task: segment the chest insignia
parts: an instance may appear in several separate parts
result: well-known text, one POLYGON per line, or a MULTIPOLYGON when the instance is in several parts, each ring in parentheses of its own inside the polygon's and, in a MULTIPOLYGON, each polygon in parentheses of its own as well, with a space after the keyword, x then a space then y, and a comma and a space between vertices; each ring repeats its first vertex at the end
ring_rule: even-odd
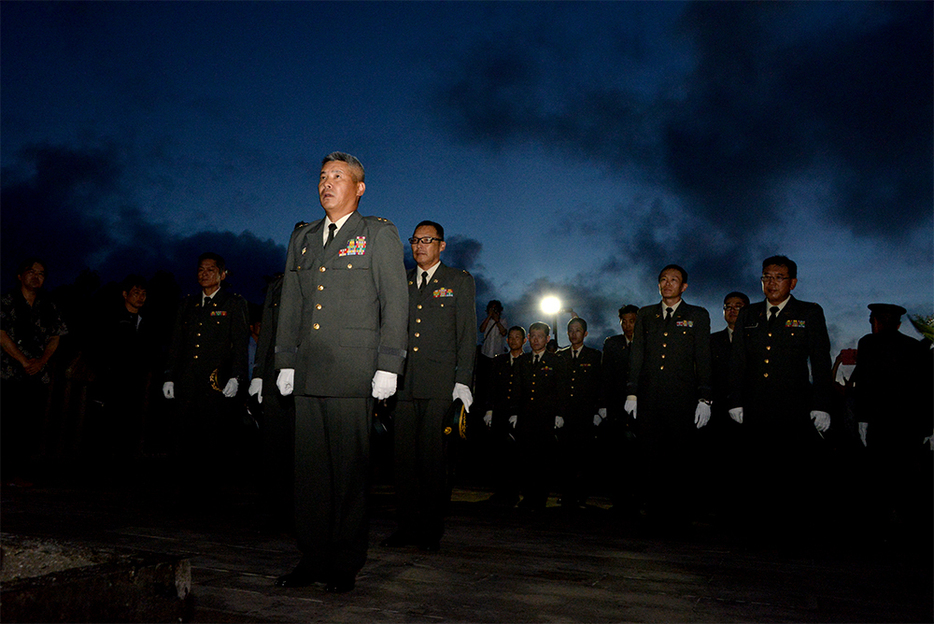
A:
POLYGON ((681 321, 677 321, 676 324, 677 327, 693 327, 693 321, 691 320, 683 320, 681 321))
POLYGON ((348 240, 347 246, 339 250, 339 257, 350 256, 360 256, 365 254, 366 248, 366 236, 360 236, 353 239, 348 240))
POLYGON ((227 315, 227 311, 223 310, 215 310, 210 312, 210 316, 213 317, 226 317, 227 315))
POLYGON ((806 324, 805 320, 788 319, 785 323, 785 327, 798 328, 805 328, 806 324))
POLYGON ((454 293, 453 289, 441 288, 433 291, 432 295, 434 298, 449 297, 453 297, 454 293))

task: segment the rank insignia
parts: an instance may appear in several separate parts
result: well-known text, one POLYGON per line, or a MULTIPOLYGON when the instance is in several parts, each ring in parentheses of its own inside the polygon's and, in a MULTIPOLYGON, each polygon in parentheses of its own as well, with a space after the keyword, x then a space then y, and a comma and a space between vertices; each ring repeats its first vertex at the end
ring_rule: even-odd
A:
POLYGON ((677 321, 676 324, 677 327, 693 327, 693 321, 689 320, 684 320, 682 321, 677 321))
POLYGON ((788 319, 785 324, 786 327, 797 328, 806 328, 806 323, 804 320, 788 319))
POLYGON ((434 298, 449 297, 453 297, 454 293, 453 289, 442 288, 435 290, 432 294, 434 298))
POLYGON ((339 254, 340 257, 347 256, 356 256, 365 254, 366 246, 366 236, 362 236, 348 240, 347 247, 340 249, 339 254))
POLYGON ((210 312, 210 316, 213 317, 226 317, 227 315, 227 311, 221 310, 214 310, 210 312))

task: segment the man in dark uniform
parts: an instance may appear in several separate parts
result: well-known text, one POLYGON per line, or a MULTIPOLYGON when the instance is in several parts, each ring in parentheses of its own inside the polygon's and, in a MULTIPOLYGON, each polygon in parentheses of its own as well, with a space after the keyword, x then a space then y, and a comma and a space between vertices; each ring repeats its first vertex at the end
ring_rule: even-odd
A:
POLYGON ((638 439, 636 433, 636 423, 624 409, 625 393, 619 391, 627 386, 629 374, 631 347, 634 336, 634 330, 639 308, 631 303, 618 309, 618 317, 622 334, 607 337, 603 345, 601 366, 603 402, 606 411, 599 414, 606 419, 597 432, 598 460, 603 468, 600 475, 612 499, 614 511, 632 515, 638 511, 636 491, 639 479, 638 439))
POLYGON ((460 400, 468 412, 473 401, 471 387, 476 349, 475 282, 469 272, 445 266, 439 256, 446 246, 443 227, 435 222, 421 221, 409 240, 416 265, 408 274, 409 314, 408 331, 408 351, 395 414, 394 468, 399 528, 382 542, 383 546, 393 547, 414 544, 427 551, 438 551, 443 531, 443 519, 450 497, 447 475, 444 417, 455 400, 460 400))
POLYGON ((921 537, 920 529, 925 528, 930 539, 930 522, 922 523, 921 519, 929 519, 930 498, 931 453, 924 441, 932 430, 931 391, 931 357, 927 342, 922 343, 898 332, 905 308, 894 304, 876 303, 869 305, 872 332, 858 340, 857 363, 852 377, 855 394, 854 407, 859 424, 860 436, 869 453, 869 480, 867 490, 872 502, 873 529, 879 537, 894 537, 899 531, 908 531, 914 539, 921 537))
POLYGON ((693 482, 688 468, 695 441, 694 430, 704 427, 709 420, 711 399, 710 324, 708 312, 704 308, 688 304, 680 298, 688 285, 687 271, 677 265, 668 265, 660 272, 658 280, 661 303, 640 308, 635 325, 625 410, 639 421, 648 511, 662 522, 682 523, 690 519, 684 514, 693 482))
POLYGON ((494 493, 488 500, 492 504, 510 508, 514 507, 519 500, 518 483, 516 471, 518 466, 513 424, 509 422, 516 397, 517 383, 515 379, 516 362, 523 353, 523 347, 526 341, 526 329, 520 326, 513 326, 508 329, 507 337, 508 353, 500 354, 493 358, 491 369, 491 386, 488 395, 488 408, 484 418, 485 425, 490 428, 492 440, 494 493))
MULTIPOLYGON (((709 466, 713 474, 727 474, 733 469, 737 449, 741 448, 740 425, 731 419, 728 412, 728 375, 733 335, 739 312, 750 303, 748 296, 741 292, 736 291, 726 294, 723 303, 723 317, 727 325, 723 330, 710 334, 711 348, 713 403, 710 423, 701 433, 703 464, 709 466)), ((714 513, 730 513, 735 506, 743 504, 742 498, 738 496, 735 488, 728 486, 729 482, 722 479, 713 479, 708 481, 704 488, 707 509, 714 513)))
POLYGON ((567 323, 569 346, 558 350, 558 354, 567 360, 568 377, 567 388, 568 393, 567 410, 564 416, 565 423, 559 436, 559 463, 561 474, 561 505, 567 509, 572 510, 585 504, 589 488, 586 480, 593 478, 595 465, 593 461, 593 428, 602 418, 599 412, 602 406, 601 381, 601 351, 584 345, 584 340, 588 334, 586 320, 576 316, 567 323))
POLYGON ((549 342, 550 328, 545 322, 535 322, 529 328, 528 334, 531 351, 520 356, 515 363, 517 388, 510 421, 515 427, 520 465, 522 498, 518 506, 523 510, 537 511, 545 509, 554 473, 554 464, 556 457, 555 431, 564 426, 564 415, 567 410, 568 392, 567 388, 568 376, 566 359, 546 349, 549 342))
POLYGON ((178 401, 176 416, 182 475, 182 493, 194 502, 207 502, 206 496, 215 495, 229 475, 239 419, 231 399, 237 395, 240 382, 247 377, 247 344, 249 335, 247 301, 221 285, 227 274, 224 258, 216 253, 206 252, 198 257, 197 277, 201 292, 187 296, 180 304, 169 349, 163 392, 165 398, 178 401))
POLYGON ((822 435, 829 427, 833 395, 829 338, 823 311, 818 304, 798 300, 790 294, 797 284, 797 264, 785 256, 773 256, 763 261, 761 282, 765 300, 745 307, 740 312, 733 335, 729 376, 730 395, 728 400, 731 418, 742 425, 748 455, 745 462, 740 457, 737 472, 755 476, 749 491, 757 496, 759 505, 750 509, 761 514, 761 520, 775 523, 782 528, 801 529, 816 522, 813 505, 819 494, 818 482, 824 476, 817 463, 822 435))
POLYGON ((354 156, 336 151, 323 159, 318 185, 319 199, 327 217, 294 231, 289 244, 278 321, 275 366, 280 369, 276 384, 283 395, 295 394, 295 521, 301 560, 295 569, 275 581, 279 587, 302 587, 321 581, 329 592, 350 592, 366 559, 368 544, 367 501, 370 437, 374 400, 385 400, 395 393, 397 376, 402 373, 406 350, 407 306, 408 297, 401 242, 395 225, 380 217, 362 217, 357 209, 365 189, 363 165, 354 156))

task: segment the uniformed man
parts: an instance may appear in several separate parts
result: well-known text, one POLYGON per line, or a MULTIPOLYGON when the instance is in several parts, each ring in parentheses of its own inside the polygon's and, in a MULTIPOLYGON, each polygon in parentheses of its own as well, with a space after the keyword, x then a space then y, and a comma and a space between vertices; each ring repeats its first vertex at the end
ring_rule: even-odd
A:
POLYGON ((740 424, 748 445, 746 462, 738 458, 737 472, 755 476, 747 491, 756 495, 758 505, 750 509, 762 515, 749 521, 758 524, 758 520, 772 522, 783 528, 803 528, 801 521, 811 527, 816 521, 811 503, 817 499, 823 474, 816 462, 823 432, 830 426, 830 410, 834 400, 831 370, 830 343, 823 311, 818 304, 797 300, 791 293, 798 283, 796 262, 784 256, 773 256, 763 261, 761 281, 765 300, 742 308, 737 319, 731 348, 729 411, 731 418, 740 424))
POLYGON ((507 338, 508 353, 500 354, 495 357, 491 368, 491 386, 488 395, 488 409, 484 416, 484 423, 490 428, 492 440, 494 494, 488 499, 491 504, 511 508, 519 501, 518 481, 516 472, 518 467, 513 426, 509 421, 516 396, 517 383, 515 377, 517 360, 524 353, 523 348, 526 342, 526 330, 521 326, 513 326, 508 329, 507 338))
POLYGON ((559 436, 559 448, 561 472, 561 505, 570 510, 583 506, 586 502, 589 487, 585 480, 593 478, 595 465, 592 459, 594 449, 592 428, 602 422, 606 412, 601 393, 601 351, 585 345, 584 340, 588 334, 586 320, 576 316, 567 323, 568 346, 558 350, 558 354, 567 360, 568 379, 567 386, 568 395, 566 412, 564 416, 565 423, 559 436))
POLYGON ((406 353, 407 291, 401 241, 395 226, 384 218, 359 216, 358 206, 365 189, 363 166, 355 156, 336 151, 323 159, 317 188, 326 217, 293 231, 288 249, 278 322, 275 365, 280 371, 276 382, 281 394, 295 396, 295 525, 302 559, 293 571, 277 579, 277 587, 299 587, 322 581, 330 593, 352 591, 368 550, 367 493, 369 474, 369 447, 374 399, 383 401, 395 393, 398 374, 402 373, 406 353))
POLYGON ((510 421, 515 427, 520 465, 520 478, 522 499, 519 503, 520 510, 539 511, 545 508, 555 472, 556 446, 555 431, 564 426, 564 415, 567 410, 568 390, 567 360, 547 350, 551 328, 545 322, 536 322, 529 326, 528 336, 531 352, 521 355, 515 363, 517 385, 510 421))
POLYGON ((922 343, 898 331, 905 308, 894 304, 874 303, 869 305, 872 332, 858 340, 857 363, 852 378, 855 395, 853 403, 858 423, 860 437, 869 454, 869 480, 866 490, 873 507, 871 517, 875 538, 894 538, 900 530, 919 538, 918 529, 925 528, 930 537, 930 503, 931 452, 924 440, 932 431, 931 388, 931 352, 926 341, 922 343))
POLYGON ((394 470, 398 508, 398 529, 382 542, 383 546, 391 547, 415 544, 425 551, 438 551, 443 533, 443 517, 451 495, 448 484, 444 435, 444 418, 454 400, 460 400, 468 412, 473 401, 471 388, 476 350, 476 317, 474 280, 468 272, 446 266, 439 258, 446 246, 443 226, 431 221, 421 221, 409 240, 416 265, 408 274, 409 312, 408 335, 408 354, 395 413, 394 470))
POLYGON ((241 381, 247 379, 248 307, 244 298, 221 285, 228 275, 223 257, 213 252, 205 252, 198 257, 197 280, 201 288, 200 293, 188 296, 180 303, 168 354, 163 393, 166 399, 177 401, 178 439, 181 461, 183 494, 194 502, 206 502, 206 496, 215 494, 230 473, 239 420, 232 397, 236 397, 241 381))
POLYGON ((625 408, 639 422, 648 512, 664 523, 682 523, 688 520, 686 507, 695 472, 689 472, 687 460, 696 440, 692 432, 706 425, 710 417, 711 398, 710 327, 709 314, 704 308, 688 304, 681 298, 688 285, 688 274, 682 267, 672 264, 661 269, 658 280, 661 303, 640 308, 634 329, 627 397, 625 408))
POLYGON ((604 339, 601 364, 603 404, 606 408, 598 414, 605 420, 597 431, 598 448, 597 453, 599 464, 603 467, 600 476, 613 501, 612 511, 633 515, 638 511, 637 495, 639 459, 638 454, 638 439, 635 429, 635 421, 624 410, 625 394, 619 391, 628 384, 631 348, 639 308, 631 303, 618 308, 618 320, 622 333, 604 339))

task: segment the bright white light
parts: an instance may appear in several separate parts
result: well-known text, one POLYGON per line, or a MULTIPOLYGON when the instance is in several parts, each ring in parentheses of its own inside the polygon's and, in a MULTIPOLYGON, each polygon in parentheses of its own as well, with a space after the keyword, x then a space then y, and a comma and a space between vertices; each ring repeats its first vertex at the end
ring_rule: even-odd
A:
POLYGON ((550 296, 544 298, 541 303, 541 308, 544 313, 550 315, 556 315, 561 309, 561 301, 556 297, 550 296))

